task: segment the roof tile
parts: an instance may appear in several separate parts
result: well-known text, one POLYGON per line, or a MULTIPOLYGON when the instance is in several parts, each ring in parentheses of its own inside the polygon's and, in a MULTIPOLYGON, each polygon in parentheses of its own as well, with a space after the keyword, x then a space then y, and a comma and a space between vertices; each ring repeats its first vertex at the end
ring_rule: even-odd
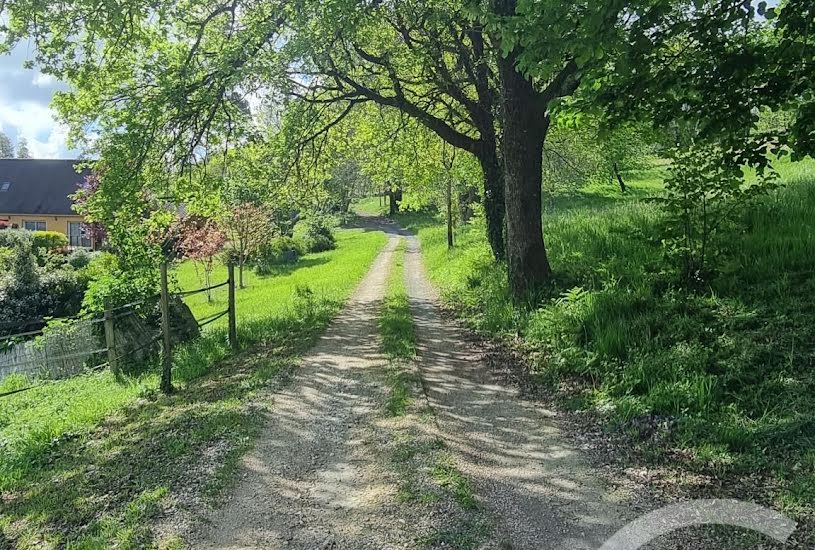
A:
POLYGON ((0 159, 0 182, 11 184, 6 191, 0 191, 0 214, 21 214, 74 215, 72 201, 67 197, 76 192, 78 186, 90 171, 86 169, 79 173, 74 166, 82 161, 74 160, 6 159, 0 159))

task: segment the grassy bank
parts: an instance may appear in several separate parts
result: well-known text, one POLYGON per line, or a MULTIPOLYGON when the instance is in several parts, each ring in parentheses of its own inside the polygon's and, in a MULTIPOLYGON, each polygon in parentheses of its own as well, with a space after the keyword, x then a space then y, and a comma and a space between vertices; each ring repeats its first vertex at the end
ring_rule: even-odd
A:
POLYGON ((356 201, 353 206, 353 211, 359 215, 376 216, 384 215, 388 213, 388 197, 367 197, 356 201))
MULTIPOLYGON (((272 382, 279 383, 341 306, 385 242, 383 234, 341 230, 338 235, 339 249, 304 259, 300 265, 264 279, 252 279, 252 286, 239 292, 239 339, 246 350, 230 358, 223 327, 215 325, 200 339, 177 350, 173 369, 180 391, 169 397, 157 393, 157 377, 152 371, 118 383, 108 372, 48 384, 40 388, 0 399, 0 548, 141 548, 156 545, 150 522, 175 502, 173 492, 180 488, 193 495, 217 494, 229 480, 240 457, 250 445, 262 417, 248 405, 254 395, 272 382)), ((207 307, 192 305, 197 317, 207 316, 207 307)), ((200 282, 178 277, 182 284, 198 287, 200 282)), ((10 378, 4 385, 21 383, 10 378)))
POLYGON ((743 476, 757 476, 767 482, 759 499, 797 515, 812 513, 815 500, 815 338, 815 230, 815 166, 807 162, 782 168, 786 187, 740 213, 742 229, 725 232, 718 237, 722 253, 716 275, 703 292, 683 292, 664 254, 660 239, 661 210, 650 197, 659 193, 658 178, 650 174, 628 183, 631 191, 625 198, 608 189, 589 189, 577 195, 556 200, 544 219, 547 246, 555 273, 555 284, 538 303, 518 308, 510 300, 502 267, 492 261, 480 225, 459 229, 456 249, 448 253, 444 226, 427 216, 405 214, 400 221, 419 235, 428 269, 448 300, 475 329, 509 341, 526 351, 539 379, 557 390, 567 406, 594 412, 611 429, 627 434, 637 446, 641 457, 721 479, 737 494, 743 476))

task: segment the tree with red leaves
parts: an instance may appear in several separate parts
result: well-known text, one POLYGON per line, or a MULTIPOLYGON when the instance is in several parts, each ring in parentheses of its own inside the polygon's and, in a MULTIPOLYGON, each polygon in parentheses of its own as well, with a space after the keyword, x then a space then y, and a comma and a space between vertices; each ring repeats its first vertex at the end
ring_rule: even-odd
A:
POLYGON ((199 265, 203 272, 203 281, 207 291, 207 301, 212 302, 211 289, 211 276, 217 255, 222 251, 226 241, 226 236, 212 219, 190 216, 179 220, 177 227, 178 240, 176 246, 179 253, 185 257, 194 261, 198 272, 199 265))
MULTIPOLYGON (((70 196, 73 201, 73 209, 77 212, 84 215, 87 213, 85 206, 92 196, 99 191, 101 184, 101 179, 98 174, 93 173, 84 177, 83 182, 79 184, 76 193, 70 196)), ((97 249, 105 240, 107 236, 107 230, 103 224, 96 222, 91 222, 87 223, 83 223, 81 229, 84 236, 90 239, 97 249)))
POLYGON ((231 206, 223 218, 221 224, 227 236, 234 257, 237 261, 239 272, 239 287, 244 289, 244 280, 243 276, 244 266, 246 262, 270 236, 271 229, 269 212, 263 208, 252 203, 246 202, 231 206))

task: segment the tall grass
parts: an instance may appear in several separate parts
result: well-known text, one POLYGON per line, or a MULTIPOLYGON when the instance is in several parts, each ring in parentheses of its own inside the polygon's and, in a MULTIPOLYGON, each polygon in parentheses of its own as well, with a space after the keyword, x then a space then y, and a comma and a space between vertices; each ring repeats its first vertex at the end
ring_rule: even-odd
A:
POLYGON ((521 343, 541 380, 561 390, 565 404, 595 411, 611 428, 628 432, 649 456, 685 456, 684 466, 717 474, 762 471, 778 479, 773 503, 790 511, 812 510, 815 494, 815 372, 812 366, 815 343, 815 162, 779 165, 786 185, 755 205, 741 209, 742 222, 719 235, 718 272, 704 292, 686 292, 679 287, 676 273, 664 256, 660 238, 661 211, 658 203, 649 198, 659 192, 650 174, 644 184, 631 180, 629 196, 591 189, 565 199, 544 215, 544 233, 555 275, 553 285, 534 302, 519 307, 511 302, 502 266, 492 261, 480 225, 467 226, 459 231, 456 249, 447 252, 444 226, 426 216, 406 215, 403 222, 418 232, 429 271, 445 296, 475 329, 521 343))

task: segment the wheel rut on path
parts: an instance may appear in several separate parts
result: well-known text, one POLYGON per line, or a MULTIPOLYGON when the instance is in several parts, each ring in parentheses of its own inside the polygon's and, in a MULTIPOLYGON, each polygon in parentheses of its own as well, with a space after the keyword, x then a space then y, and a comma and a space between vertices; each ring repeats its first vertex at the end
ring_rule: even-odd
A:
POLYGON ((607 492, 593 470, 581 457, 581 453, 566 441, 555 417, 537 404, 519 398, 517 390, 497 381, 490 368, 468 342, 464 331, 441 315, 438 294, 426 275, 416 237, 406 235, 407 245, 405 264, 406 283, 416 326, 419 352, 418 364, 429 401, 435 413, 442 437, 461 470, 471 479, 482 502, 493 515, 498 537, 506 547, 517 549, 598 549, 621 525, 621 503, 607 492))
POLYGON ((190 541, 190 547, 207 549, 314 548, 402 548, 391 541, 410 538, 391 507, 390 488, 381 480, 366 444, 365 426, 374 421, 381 396, 381 387, 368 381, 368 372, 384 370, 387 361, 381 354, 378 336, 377 319, 393 252, 399 239, 392 237, 344 309, 302 361, 291 384, 271 396, 271 414, 253 450, 244 458, 238 482, 230 497, 205 519, 205 525, 190 541))

